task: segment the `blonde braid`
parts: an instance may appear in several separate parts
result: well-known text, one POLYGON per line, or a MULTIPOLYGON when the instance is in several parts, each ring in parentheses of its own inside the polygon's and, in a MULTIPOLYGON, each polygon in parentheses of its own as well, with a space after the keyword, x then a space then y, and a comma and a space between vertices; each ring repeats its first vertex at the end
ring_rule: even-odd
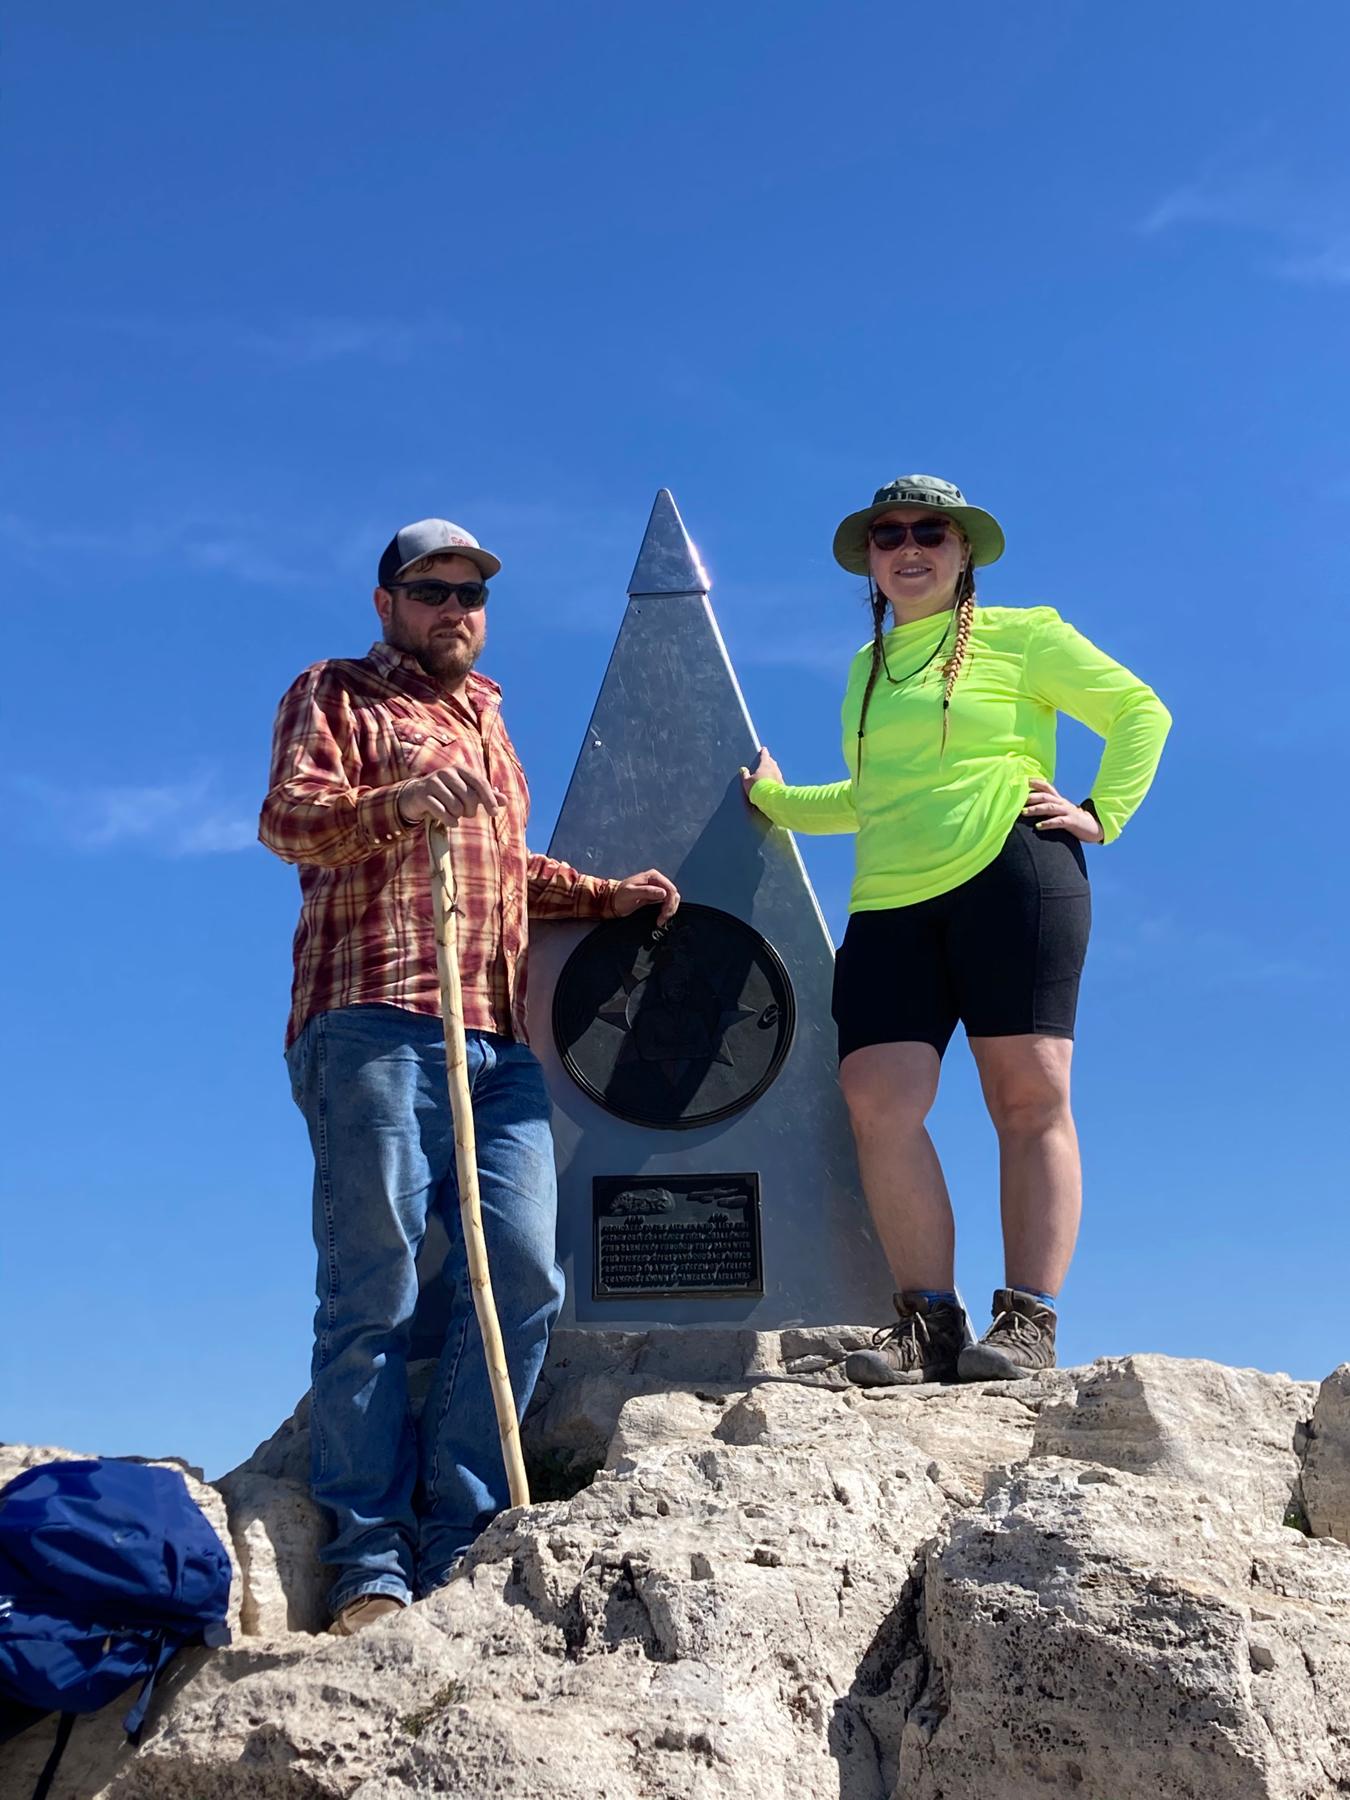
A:
POLYGON ((972 567, 968 562, 962 579, 960 596, 956 606, 956 633, 952 651, 942 666, 944 681, 942 722, 942 752, 945 753, 948 734, 950 701, 958 677, 964 664, 972 631, 975 606, 975 587, 972 567))

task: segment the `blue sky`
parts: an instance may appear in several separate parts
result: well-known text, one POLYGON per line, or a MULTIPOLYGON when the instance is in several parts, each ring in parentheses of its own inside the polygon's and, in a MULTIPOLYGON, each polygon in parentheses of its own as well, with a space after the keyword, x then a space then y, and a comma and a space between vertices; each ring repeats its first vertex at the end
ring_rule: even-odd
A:
MULTIPOLYGON (((275 700, 304 664, 370 643, 373 562, 396 525, 432 512, 460 519, 503 554, 488 658, 535 789, 535 845, 546 843, 623 608, 623 591, 654 491, 669 484, 714 577, 714 603, 760 732, 797 780, 835 778, 843 668, 868 628, 856 586, 829 559, 832 526, 886 478, 918 468, 949 476, 1006 522, 1010 552, 981 584, 986 601, 1051 604, 1158 687, 1177 719, 1158 786, 1120 843, 1095 857, 1096 931, 1081 1015, 1076 1098, 1089 1184, 1085 1235, 1064 1299, 1063 1357, 1153 1349, 1321 1376, 1347 1355, 1343 757, 1350 472, 1350 172, 1343 135, 1344 8, 1062 4, 907 10, 860 0, 758 4, 235 5, 217 10, 78 4, 12 13, 3 57, 0 558, 7 612, 5 1165, 3 1437, 188 1457, 219 1473, 274 1428, 306 1386, 312 1286, 308 1150, 280 1063, 296 877, 253 843, 275 700)), ((957 1198, 962 1286, 980 1302, 999 1277, 994 1148, 963 1043, 952 1052, 934 1129, 957 1198)), ((842 931, 852 846, 803 841, 830 924, 842 931)), ((1066 724, 1060 774, 1085 792, 1097 741, 1066 724)))

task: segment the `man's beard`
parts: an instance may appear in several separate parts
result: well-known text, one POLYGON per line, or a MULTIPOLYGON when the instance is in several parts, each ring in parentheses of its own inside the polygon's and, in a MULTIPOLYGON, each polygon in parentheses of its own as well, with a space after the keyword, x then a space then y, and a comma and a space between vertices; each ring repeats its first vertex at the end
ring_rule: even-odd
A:
POLYGON ((434 637, 424 645, 415 644, 405 632, 395 610, 386 625, 384 635, 386 642, 414 658, 430 678, 443 685, 453 685, 463 680, 477 662, 482 646, 469 636, 450 633, 439 637, 434 637))

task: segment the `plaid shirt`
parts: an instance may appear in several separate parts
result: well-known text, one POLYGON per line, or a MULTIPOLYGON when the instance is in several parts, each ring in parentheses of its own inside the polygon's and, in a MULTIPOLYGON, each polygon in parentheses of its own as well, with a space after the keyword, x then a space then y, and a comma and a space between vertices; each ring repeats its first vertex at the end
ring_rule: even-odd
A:
POLYGON ((438 1016, 440 996, 425 826, 404 824, 396 803, 407 781, 453 762, 482 773, 507 800, 497 813, 461 820, 454 830, 465 1026, 525 1040, 527 914, 543 918, 610 917, 617 881, 593 877, 525 848, 529 800, 526 778, 500 716, 500 688, 474 671, 460 696, 447 697, 412 658, 380 641, 363 660, 326 660, 305 671, 282 698, 274 730, 269 790, 261 814, 259 838, 282 859, 298 864, 303 907, 294 943, 295 974, 287 1046, 314 1013, 373 1001, 438 1016))

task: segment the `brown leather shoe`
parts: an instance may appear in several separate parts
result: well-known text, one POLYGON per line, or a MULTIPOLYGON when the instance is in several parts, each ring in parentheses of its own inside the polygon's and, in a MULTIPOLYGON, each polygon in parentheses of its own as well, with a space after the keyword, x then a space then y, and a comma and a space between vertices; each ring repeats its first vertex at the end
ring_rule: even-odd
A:
POLYGON ((329 1634, 339 1636, 353 1636, 387 1616, 405 1609, 406 1603, 390 1595, 376 1593, 359 1596, 340 1609, 329 1628, 329 1634))
POLYGON ((875 1335, 873 1347, 849 1353, 844 1365, 847 1378, 856 1385, 870 1387, 956 1381, 958 1355, 968 1335, 965 1314, 959 1304, 929 1301, 921 1293, 906 1291, 893 1295, 898 1323, 881 1329, 875 1335))
POLYGON ((959 1358, 959 1379, 964 1382, 1023 1379, 1056 1366, 1056 1310, 1020 1290, 1005 1288, 994 1291, 992 1304, 993 1322, 980 1341, 961 1350, 959 1358))

